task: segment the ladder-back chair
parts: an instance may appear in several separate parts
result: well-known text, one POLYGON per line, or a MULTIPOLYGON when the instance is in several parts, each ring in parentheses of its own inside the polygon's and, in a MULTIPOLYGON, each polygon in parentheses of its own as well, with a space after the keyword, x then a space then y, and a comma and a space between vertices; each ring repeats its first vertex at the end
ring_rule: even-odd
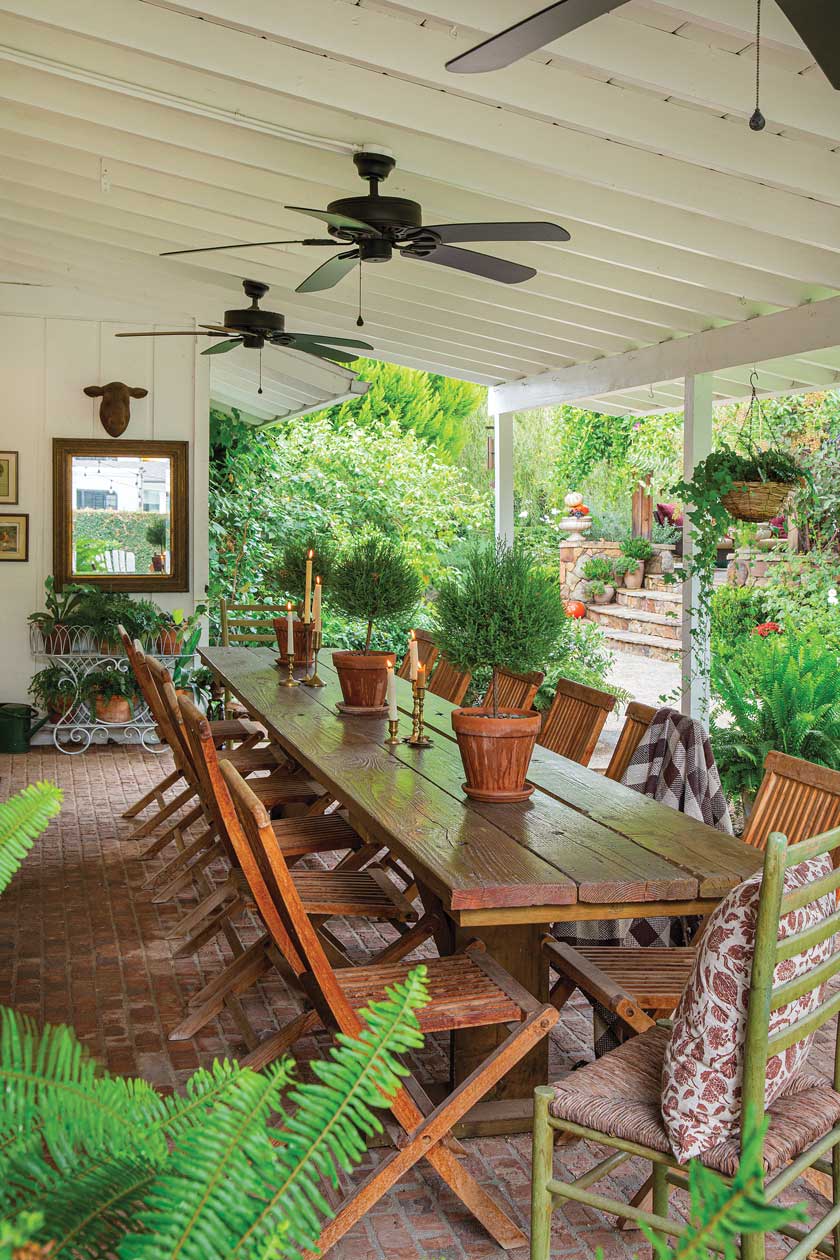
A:
MULTIPOLYGON (((765 1197, 771 1203, 799 1177, 818 1178, 831 1206, 815 1223, 779 1226, 780 1232, 795 1242, 788 1255, 799 1259, 823 1250, 818 1244, 834 1230, 833 1252, 837 1256, 840 1209, 840 1029, 836 1029, 832 1088, 821 1085, 807 1069, 765 1110, 765 1088, 768 1061, 835 1019, 840 1008, 836 987, 823 988, 840 970, 840 949, 820 963, 818 950, 809 960, 802 952, 834 937, 840 929, 840 912, 836 911, 799 933, 779 939, 779 919, 840 888, 840 870, 809 886, 784 893, 785 872, 805 860, 830 854, 835 865, 840 851, 840 829, 792 843, 776 830, 768 837, 758 906, 745 1030, 740 1135, 701 1154, 698 1159, 731 1182, 748 1128, 768 1114, 769 1126, 761 1136, 761 1159, 766 1170, 765 1197), (793 1022, 770 1033, 772 1015, 788 1002, 815 993, 817 1005, 793 1022), (779 965, 798 955, 794 978, 779 965)), ((678 1164, 659 1116, 658 1093, 668 1029, 653 1027, 574 1075, 574 1087, 561 1092, 544 1085, 535 1090, 530 1260, 550 1260, 551 1220, 556 1203, 576 1202, 632 1222, 643 1221, 664 1238, 684 1236, 690 1227, 683 1216, 669 1217, 669 1187, 687 1187, 688 1167, 678 1164), (634 1201, 629 1204, 609 1198, 609 1186, 598 1192, 588 1189, 613 1173, 618 1165, 635 1156, 651 1161, 652 1211, 634 1201), (554 1177, 552 1151, 558 1137, 565 1142, 582 1140, 607 1147, 611 1152, 573 1181, 554 1177), (598 1125, 588 1119, 597 1106, 598 1125)), ((740 1255, 745 1260, 764 1260, 766 1236, 761 1232, 741 1236, 740 1255)))
POLYGON ((537 743, 584 766, 588 765, 596 746, 606 719, 616 704, 616 696, 560 677, 554 701, 545 716, 537 743))
MULTIPOLYGON (((439 650, 430 633, 422 629, 417 629, 412 632, 417 643, 418 655, 418 665, 425 665, 427 680, 429 678, 439 650)), ((402 662, 397 671, 397 676, 403 679, 410 679, 410 649, 405 654, 402 662)))
MULTIPOLYGON (((640 1033, 674 1009, 690 975, 696 947, 641 948, 598 946, 570 946, 546 937, 543 944, 560 979, 552 990, 551 999, 559 1010, 577 988, 617 1016, 623 1032, 640 1033)), ((814 835, 840 825, 840 772, 771 750, 765 761, 765 771, 743 839, 746 843, 763 851, 771 833, 785 829, 790 846, 798 845, 814 835)))
MULTIPOLYGON (((194 908, 181 926, 200 934, 202 943, 232 921, 252 899, 265 923, 264 907, 248 868, 252 858, 221 778, 218 756, 206 718, 188 698, 178 698, 182 727, 217 834, 223 839, 230 866, 229 876, 203 904, 194 908)), ((295 870, 292 876, 308 915, 317 916, 320 924, 339 915, 402 925, 417 917, 410 904, 380 869, 370 868, 364 871, 295 870)), ((190 1011, 170 1036, 171 1041, 189 1039, 230 1004, 231 997, 242 993, 276 962, 295 973, 296 963, 294 951, 268 930, 248 948, 234 948, 234 960, 190 999, 190 1011)), ((357 848, 362 840, 347 821, 338 814, 286 818, 269 822, 275 845, 282 852, 287 865, 305 856, 357 848)), ((259 1039, 239 1008, 239 1025, 249 1050, 255 1050, 259 1039)), ((327 948, 336 953, 329 929, 323 928, 327 948)), ((338 951, 338 962, 346 965, 347 959, 338 951)))
POLYGON ((457 706, 461 705, 468 690, 471 682, 472 676, 470 672, 458 670, 445 655, 441 654, 438 658, 430 680, 427 684, 427 691, 457 706))
MULTIPOLYGON (((417 1014, 421 1030, 425 1033, 513 1024, 513 1030, 445 1101, 434 1107, 414 1077, 387 1105, 406 1135, 355 1191, 347 1195, 332 1221, 322 1230, 317 1250, 325 1253, 418 1161, 425 1158, 458 1198, 502 1247, 526 1246, 526 1239, 496 1201, 477 1183, 459 1158, 464 1151, 451 1137, 451 1128, 553 1027, 557 1012, 536 1000, 491 959, 478 941, 459 954, 425 962, 430 1000, 417 1014)), ((301 964, 301 984, 312 1004, 274 1043, 276 1054, 314 1023, 357 1037, 363 1026, 357 1012, 371 1001, 384 998, 386 987, 404 978, 412 967, 404 962, 332 969, 281 853, 273 843, 268 816, 234 767, 222 761, 222 773, 256 864, 269 873, 274 890, 272 901, 301 964)))
POLYGON ((223 597, 220 600, 220 626, 222 646, 235 645, 239 646, 262 647, 276 645, 276 637, 273 620, 287 617, 287 610, 284 604, 260 603, 240 603, 232 602, 223 597))
POLYGON ((639 744, 654 718, 656 711, 654 707, 634 701, 628 704, 623 725, 604 776, 617 782, 621 781, 639 744))
POLYGON ((543 672, 532 672, 521 674, 502 668, 496 671, 495 678, 491 683, 479 707, 486 709, 494 709, 494 689, 496 693, 496 708, 500 710, 530 710, 537 692, 545 676, 543 672))

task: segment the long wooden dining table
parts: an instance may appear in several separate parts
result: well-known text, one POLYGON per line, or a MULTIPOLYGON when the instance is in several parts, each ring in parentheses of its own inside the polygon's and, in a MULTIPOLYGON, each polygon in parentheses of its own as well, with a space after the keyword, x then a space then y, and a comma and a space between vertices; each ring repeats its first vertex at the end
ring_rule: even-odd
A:
MULTIPOLYGON (((437 948, 446 953, 479 936, 494 957, 538 999, 547 1000, 550 967, 540 940, 552 922, 708 913, 731 888, 761 867, 761 853, 741 842, 538 745, 528 773, 535 790, 528 802, 496 805, 469 800, 462 791, 463 769, 451 726, 451 704, 426 692, 425 715, 431 748, 386 745, 387 722, 379 717, 344 716, 335 707, 342 693, 327 651, 318 659, 323 688, 279 686, 283 676, 271 650, 242 647, 205 647, 199 654, 221 682, 311 776, 320 782, 346 810, 365 841, 389 850, 414 876, 426 908, 443 910, 437 948)), ((483 1103, 465 1131, 488 1133, 523 1128, 529 1116, 534 1086, 547 1082, 548 1046, 545 1040, 498 1085, 491 1101, 483 1103)), ((503 1036, 497 1030, 475 1029, 456 1033, 452 1048, 452 1083, 460 1083, 503 1036)), ((397 679, 402 735, 411 733, 412 684, 397 679)))

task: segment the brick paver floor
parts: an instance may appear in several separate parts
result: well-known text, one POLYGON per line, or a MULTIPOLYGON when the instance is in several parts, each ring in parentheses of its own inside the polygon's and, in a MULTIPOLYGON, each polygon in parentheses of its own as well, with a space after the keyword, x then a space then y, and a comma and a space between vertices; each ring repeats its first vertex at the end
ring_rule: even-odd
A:
MULTIPOLYGON (((167 1033, 182 1017, 188 996, 209 980, 230 957, 216 940, 192 957, 177 959, 167 934, 191 902, 154 905, 143 885, 162 859, 141 859, 144 842, 129 841, 134 823, 121 817, 124 810, 170 768, 168 756, 109 746, 70 756, 43 747, 21 756, 0 755, 0 800, 26 784, 47 777, 66 792, 62 813, 34 849, 0 904, 0 1003, 16 1007, 42 1022, 69 1022, 93 1053, 115 1073, 141 1075, 162 1088, 177 1088, 195 1067, 242 1053, 243 1045, 233 1021, 225 1014, 189 1042, 168 1042, 167 1033)), ((420 1166, 401 1181, 331 1253, 332 1260, 410 1260, 424 1256, 451 1259, 503 1255, 428 1168, 420 1166)), ((531 1144, 526 1136, 472 1140, 465 1143, 472 1172, 506 1202, 516 1220, 527 1230, 531 1144)), ((553 1256, 592 1258, 600 1246, 606 1260, 650 1253, 644 1239, 636 1232, 617 1233, 601 1216, 579 1205, 555 1215, 553 1256)), ((567 1006, 551 1041, 551 1078, 565 1074, 577 1062, 590 1056, 591 1021, 585 1003, 567 1006)), ((272 974, 243 997, 248 1014, 262 1035, 294 1014, 296 1003, 278 974, 272 974)), ((343 944, 359 958, 380 947, 390 929, 369 925, 343 928, 343 944)), ((416 1065, 420 1080, 445 1080, 446 1048, 440 1039, 430 1037, 416 1065)), ((578 1174, 591 1164, 591 1154, 578 1145, 558 1153, 558 1173, 578 1174)), ((643 1170, 631 1167, 612 1178, 612 1191, 630 1194, 640 1185, 643 1170)), ((298 1043, 294 1051, 301 1064, 322 1053, 329 1042, 320 1035, 298 1043)), ((818 1053, 829 1073, 833 1049, 824 1043, 818 1053)), ((257 926, 245 924, 245 942, 257 926)), ((524 1253, 511 1253, 513 1260, 526 1260, 524 1253)))

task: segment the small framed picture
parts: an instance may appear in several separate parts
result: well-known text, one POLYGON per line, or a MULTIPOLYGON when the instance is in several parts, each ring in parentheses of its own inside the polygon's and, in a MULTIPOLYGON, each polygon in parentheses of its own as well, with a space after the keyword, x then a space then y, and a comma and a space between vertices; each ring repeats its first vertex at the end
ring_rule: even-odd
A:
POLYGON ((0 514, 0 561, 29 561, 29 514, 0 514))
POLYGON ((18 483, 18 452, 0 451, 0 504, 7 505, 17 504, 19 500, 18 483))

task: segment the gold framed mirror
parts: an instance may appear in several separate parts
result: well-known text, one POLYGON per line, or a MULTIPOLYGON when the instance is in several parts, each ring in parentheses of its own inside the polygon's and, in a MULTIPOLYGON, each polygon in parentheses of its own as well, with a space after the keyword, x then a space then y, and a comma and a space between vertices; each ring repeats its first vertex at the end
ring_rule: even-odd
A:
POLYGON ((53 572, 58 589, 70 582, 83 582, 116 590, 152 592, 189 590, 189 551, 188 442, 81 439, 53 439, 53 572))

